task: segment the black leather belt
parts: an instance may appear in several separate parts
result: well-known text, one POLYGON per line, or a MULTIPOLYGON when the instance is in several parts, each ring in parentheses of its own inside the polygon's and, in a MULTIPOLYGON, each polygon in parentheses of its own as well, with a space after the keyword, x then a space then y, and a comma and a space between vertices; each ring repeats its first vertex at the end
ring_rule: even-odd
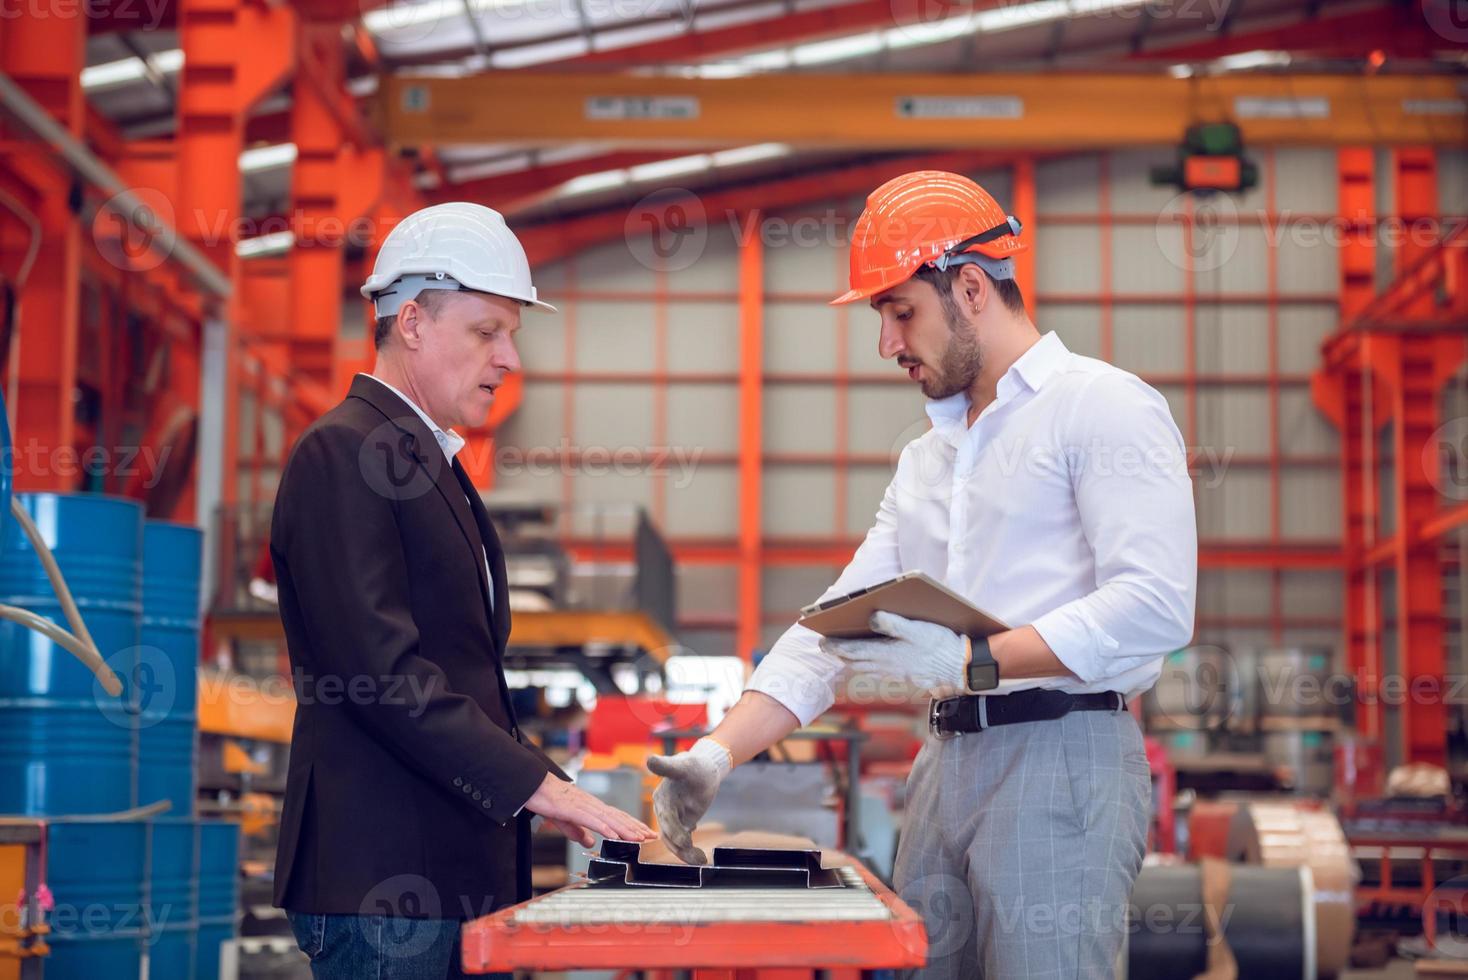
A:
POLYGON ((1073 694, 1056 690, 1029 688, 1002 695, 970 695, 934 700, 930 703, 929 728, 938 738, 950 738, 958 735, 978 732, 995 726, 1037 721, 1058 719, 1073 711, 1121 711, 1126 709, 1125 699, 1120 693, 1113 691, 1083 694, 1073 694))

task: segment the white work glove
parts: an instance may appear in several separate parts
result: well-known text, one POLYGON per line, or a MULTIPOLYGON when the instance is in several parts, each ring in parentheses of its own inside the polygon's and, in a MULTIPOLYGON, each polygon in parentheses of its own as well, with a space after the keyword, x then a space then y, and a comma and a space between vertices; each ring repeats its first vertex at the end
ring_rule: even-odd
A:
POLYGON ((968 648, 964 637, 941 625, 909 619, 892 613, 877 611, 871 617, 869 623, 872 630, 882 636, 876 638, 842 639, 822 638, 820 648, 825 652, 841 659, 854 673, 906 681, 935 696, 967 692, 966 663, 968 648))
POLYGON ((661 837, 679 858, 689 865, 708 864, 708 856, 691 842, 691 834, 710 807, 723 780, 733 768, 732 754, 725 746, 709 737, 698 739, 690 750, 671 756, 650 756, 647 763, 650 773, 662 777, 653 795, 653 804, 661 837))

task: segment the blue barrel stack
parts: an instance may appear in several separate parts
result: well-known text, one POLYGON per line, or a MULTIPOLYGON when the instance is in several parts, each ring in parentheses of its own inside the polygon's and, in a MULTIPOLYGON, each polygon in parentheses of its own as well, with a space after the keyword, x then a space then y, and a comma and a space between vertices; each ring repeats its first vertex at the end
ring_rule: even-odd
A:
MULTIPOLYGON (((219 977, 220 946, 235 936, 238 909, 239 826, 231 821, 195 819, 197 720, 196 667, 199 653, 202 533, 186 525, 147 521, 137 502, 92 494, 27 493, 16 496, 53 552, 103 658, 123 680, 123 697, 111 697, 69 651, 17 624, 0 619, 0 813, 47 818, 46 882, 55 900, 45 973, 48 978, 206 980, 219 977), (171 804, 166 812, 144 819, 111 816, 160 801, 171 804)), ((38 557, 16 521, 0 522, 0 603, 30 609, 69 630, 65 616, 38 557)))

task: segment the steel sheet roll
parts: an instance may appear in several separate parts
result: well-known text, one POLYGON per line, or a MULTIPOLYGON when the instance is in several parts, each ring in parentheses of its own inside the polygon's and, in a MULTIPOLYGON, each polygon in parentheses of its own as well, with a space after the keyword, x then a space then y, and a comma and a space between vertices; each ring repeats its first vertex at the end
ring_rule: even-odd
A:
POLYGON ((1229 834, 1228 856, 1231 860, 1273 868, 1309 867, 1313 873, 1316 912, 1318 977, 1335 977, 1347 964, 1355 930, 1354 889, 1360 875, 1340 824, 1333 814, 1288 801, 1254 801, 1241 806, 1234 817, 1229 834))
POLYGON ((145 897, 147 826, 139 822, 57 823, 47 829, 47 878, 56 904, 49 915, 51 955, 45 960, 45 977, 63 980, 91 980, 97 978, 128 980, 139 977, 147 937, 145 897))
POLYGON ((1228 844, 1233 821, 1239 807, 1238 801, 1230 800, 1199 800, 1192 807, 1188 821, 1187 858, 1194 862, 1208 857, 1223 859, 1228 858, 1228 844))
POLYGON ((200 641, 200 583, 202 572, 202 532, 193 526, 148 520, 143 531, 141 639, 134 707, 139 729, 138 803, 147 804, 167 799, 171 813, 185 817, 192 813, 196 791, 197 753, 197 669, 200 641))
MULTIPOLYGON (((1219 911, 1225 940, 1237 961, 1239 977, 1249 980, 1300 980, 1314 975, 1314 908, 1309 870, 1223 865, 1228 877, 1227 896, 1219 911)), ((1205 925, 1202 865, 1144 866, 1133 888, 1122 976, 1144 980, 1192 980, 1208 968, 1208 933, 1205 925)))
POLYGON ((1347 695, 1334 671, 1334 651, 1327 647, 1292 647, 1288 648, 1264 648, 1257 652, 1259 724, 1265 732, 1277 728, 1332 728, 1337 725, 1341 709, 1338 700, 1347 695))
MULTIPOLYGON (((49 639, 11 621, 0 621, 0 812, 34 815, 91 814, 123 810, 133 805, 136 734, 123 700, 107 695, 84 664, 49 639)), ((133 501, 88 494, 27 493, 17 497, 51 549, 100 652, 123 680, 127 699, 140 631, 142 507, 133 501)), ((65 627, 65 616, 38 556, 14 520, 0 540, 0 603, 27 608, 65 627)))
POLYGON ((1158 732, 1176 729, 1188 731, 1210 732, 1222 729, 1234 713, 1238 683, 1228 652, 1217 646, 1195 646, 1176 651, 1166 656, 1157 683, 1143 695, 1144 716, 1149 731, 1158 732))

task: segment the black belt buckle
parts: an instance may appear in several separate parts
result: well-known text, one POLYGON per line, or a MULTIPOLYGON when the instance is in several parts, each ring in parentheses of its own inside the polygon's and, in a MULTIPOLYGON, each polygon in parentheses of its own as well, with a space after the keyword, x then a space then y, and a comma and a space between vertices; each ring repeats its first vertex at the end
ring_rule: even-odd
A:
POLYGON ((929 714, 929 730, 937 739, 945 741, 973 732, 967 731, 951 731, 944 728, 942 706, 951 703, 974 703, 979 724, 975 731, 981 730, 986 727, 983 723, 983 697, 961 696, 946 698, 934 698, 930 701, 929 714))

